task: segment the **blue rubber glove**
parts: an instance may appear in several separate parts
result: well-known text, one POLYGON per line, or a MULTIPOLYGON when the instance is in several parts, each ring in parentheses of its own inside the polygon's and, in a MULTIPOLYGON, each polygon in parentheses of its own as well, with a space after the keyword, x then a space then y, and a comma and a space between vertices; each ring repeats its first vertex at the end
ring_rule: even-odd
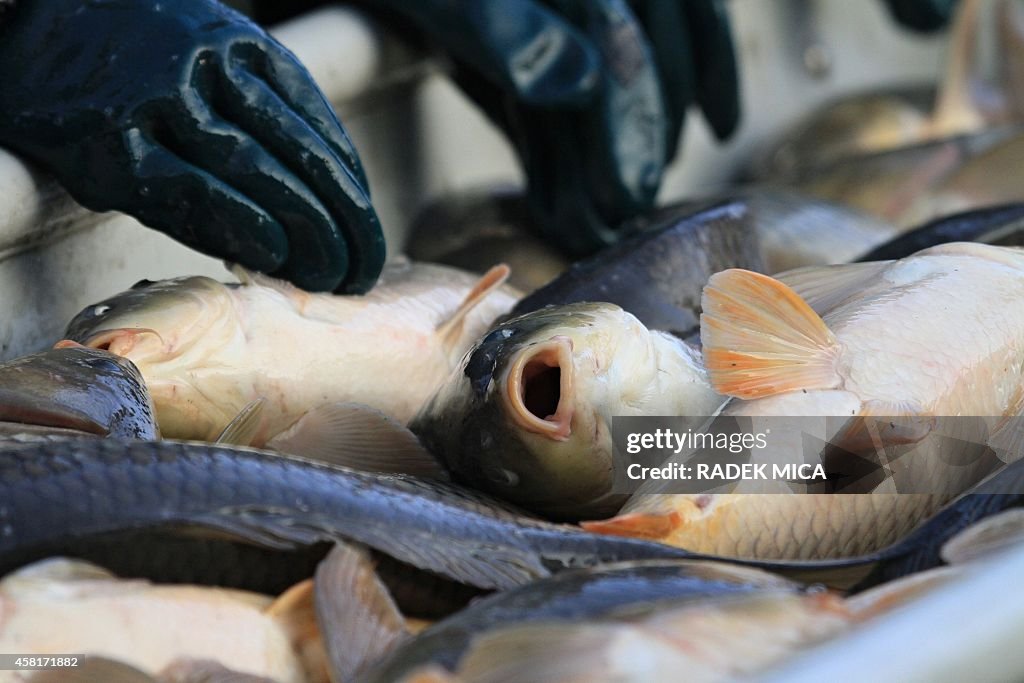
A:
POLYGON ((724 139, 734 131, 739 121, 738 75, 727 17, 721 0, 417 0, 364 0, 363 7, 385 9, 410 23, 454 60, 456 81, 512 139, 526 173, 532 205, 548 238, 571 252, 583 255, 615 241, 620 224, 652 208, 666 163, 672 159, 687 110, 693 103, 700 107, 717 136, 724 139))
POLYGON ((0 28, 0 143, 50 171, 82 205, 97 211, 120 210, 198 250, 288 279, 308 290, 365 291, 375 281, 384 260, 383 238, 356 151, 314 81, 291 54, 248 19, 210 0, 19 0, 0 28))
POLYGON ((919 32, 926 33, 940 30, 948 24, 956 9, 957 0, 885 0, 887 6, 894 19, 905 27, 919 32))

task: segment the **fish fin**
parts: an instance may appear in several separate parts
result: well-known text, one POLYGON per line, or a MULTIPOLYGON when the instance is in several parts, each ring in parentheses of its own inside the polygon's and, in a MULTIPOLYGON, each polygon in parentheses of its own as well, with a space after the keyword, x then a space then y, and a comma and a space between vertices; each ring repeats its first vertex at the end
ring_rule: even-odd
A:
POLYGON ((37 672, 26 679, 27 683, 95 683, 99 681, 106 683, 159 683, 158 679, 130 665, 104 657, 90 656, 79 662, 78 666, 47 670, 37 672))
POLYGON ((532 623, 504 628, 483 634, 473 640, 468 651, 460 661, 457 673, 466 680, 485 680, 491 683, 514 683, 520 681, 535 683, 558 683, 569 681, 609 680, 609 646, 619 630, 626 627, 607 624, 532 623))
POLYGON ((309 410, 290 427, 267 442, 268 449, 364 471, 392 474, 406 474, 428 479, 449 480, 448 473, 409 429, 377 409, 359 403, 331 403, 309 410))
POLYGON ((510 268, 504 264, 499 264, 489 269, 472 288, 452 315, 438 326, 437 333, 446 348, 450 348, 456 343, 466 316, 491 293, 503 284, 508 278, 510 274, 510 268))
POLYGON ((377 543, 374 547, 406 563, 478 588, 503 590, 548 576, 550 572, 535 554, 527 551, 521 552, 490 546, 479 542, 459 541, 447 539, 442 547, 424 547, 428 544, 437 542, 430 538, 391 540, 387 543, 377 543))
POLYGON ((605 520, 587 521, 580 522, 580 526, 588 532, 606 535, 621 536, 659 540, 670 536, 674 530, 682 524, 682 518, 676 511, 661 513, 633 512, 620 515, 605 520))
POLYGON ((478 588, 491 589, 507 589, 551 574, 534 551, 492 546, 478 541, 447 538, 443 545, 438 545, 436 537, 426 531, 407 532, 381 520, 377 523, 346 524, 343 518, 340 524, 305 511, 271 508, 249 505, 190 515, 182 524, 194 524, 221 532, 230 537, 275 550, 290 550, 324 541, 350 540, 361 543, 408 564, 478 588))
POLYGON ((995 554, 1024 543, 1024 509, 1016 508, 998 513, 985 518, 955 535, 941 547, 940 555, 947 564, 959 565, 995 554))
POLYGON ((730 269, 713 275, 704 290, 702 298, 701 337, 705 364, 712 386, 721 393, 744 399, 752 399, 802 389, 828 389, 837 387, 842 383, 835 366, 840 346, 822 319, 804 300, 785 284, 768 276, 740 269, 730 269))
POLYGON ((214 512, 193 514, 177 526, 185 526, 191 533, 205 536, 211 532, 218 534, 229 540, 239 540, 272 550, 292 551, 321 541, 332 540, 328 530, 310 528, 292 523, 292 516, 288 510, 264 510, 251 505, 243 509, 235 508, 223 508, 214 512), (197 525, 200 529, 193 529, 191 525, 197 525))
POLYGON ((68 339, 64 339, 55 343, 52 348, 55 349, 78 348, 89 348, 75 341, 68 339))
POLYGON ((265 274, 249 270, 238 264, 231 264, 227 267, 243 286, 254 286, 263 287, 277 292, 301 308, 310 300, 312 294, 287 281, 269 276, 265 274))
POLYGON ((263 412, 266 401, 265 397, 259 397, 243 407, 239 413, 224 429, 216 438, 215 443, 220 444, 247 446, 251 445, 261 424, 263 412))
MULTIPOLYGON (((216 661, 208 660, 179 659, 168 664, 159 674, 159 683, 276 683, 273 679, 253 674, 239 672, 228 668, 216 661)), ((102 680, 106 683, 106 679, 95 679, 102 680)))
POLYGON ((882 261, 798 268, 773 276, 778 280, 789 287, 800 297, 819 315, 824 315, 837 307, 852 295, 862 292, 866 287, 877 281, 881 274, 893 261, 882 261))
POLYGON ((333 680, 338 681, 354 680, 358 673, 390 651, 398 644, 410 636, 405 620, 388 591, 376 574, 373 563, 365 549, 338 543, 317 568, 315 576, 315 605, 333 680))
POLYGON ((264 614, 274 619, 288 638, 294 651, 299 654, 307 671, 321 673, 317 680, 324 680, 328 679, 326 647, 317 616, 317 609, 315 603, 315 584, 313 579, 307 579, 296 584, 285 591, 264 609, 264 614))
POLYGON ((981 14, 982 0, 963 0, 954 17, 950 33, 949 51, 946 56, 944 73, 938 90, 931 120, 931 135, 936 138, 946 137, 978 128, 986 121, 972 95, 975 85, 975 76, 971 73, 976 61, 973 57, 976 51, 980 35, 988 38, 988 32, 983 25, 981 14))

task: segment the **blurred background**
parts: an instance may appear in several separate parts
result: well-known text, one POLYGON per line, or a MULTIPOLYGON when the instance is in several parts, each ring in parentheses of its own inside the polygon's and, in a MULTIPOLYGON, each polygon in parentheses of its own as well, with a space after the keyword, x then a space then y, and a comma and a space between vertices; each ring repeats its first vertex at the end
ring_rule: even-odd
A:
MULTIPOLYGON (((447 78, 447 67, 384 31, 358 10, 340 4, 317 9, 272 27, 272 33, 298 56, 336 107, 365 164, 374 201, 388 239, 389 257, 402 252, 410 224, 432 201, 472 190, 521 187, 523 180, 512 149, 501 135, 447 78)), ((728 5, 740 67, 743 110, 741 128, 727 143, 716 143, 701 116, 687 116, 682 150, 667 175, 659 199, 661 204, 722 191, 803 116, 837 96, 893 88, 929 89, 939 81, 949 43, 950 30, 924 35, 899 27, 881 2, 849 2, 845 0, 729 0, 728 5)), ((63 323, 85 306, 137 282, 191 273, 228 279, 221 263, 193 252, 155 231, 139 229, 130 218, 115 214, 92 214, 78 207, 49 180, 0 149, 0 360, 43 348, 60 334, 63 323)))

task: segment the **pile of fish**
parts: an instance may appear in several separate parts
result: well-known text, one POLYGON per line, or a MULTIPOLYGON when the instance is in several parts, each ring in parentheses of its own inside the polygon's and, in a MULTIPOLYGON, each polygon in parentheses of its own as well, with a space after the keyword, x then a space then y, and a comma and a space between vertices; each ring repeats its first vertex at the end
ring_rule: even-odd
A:
MULTIPOLYGON (((756 163, 748 177, 773 180, 661 209, 627 227, 620 243, 574 264, 537 237, 521 198, 507 193, 450 199, 428 211, 408 246, 412 258, 392 261, 366 296, 314 294, 235 266, 233 283, 198 276, 145 282, 81 310, 52 349, 0 364, 0 653, 71 656, 75 667, 0 670, 0 681, 241 682, 724 681, 798 670, 801 659, 877 630, 1024 553, 1024 248, 1024 196, 1018 188, 1022 111, 1005 82, 999 98, 979 86, 971 53, 985 24, 979 0, 963 1, 946 75, 930 112, 920 93, 880 93, 842 102, 803 123, 756 163), (620 421, 654 416, 706 430, 817 419, 825 431, 780 451, 747 449, 745 467, 809 457, 826 474, 815 483, 735 481, 698 490, 655 479, 624 487, 636 463, 617 437, 620 421)), ((716 450, 699 447, 666 455, 657 468, 722 464, 716 450)), ((1002 1, 1000 51, 1018 61, 1017 9, 1002 1)), ((844 670, 834 657, 817 678, 844 670)))

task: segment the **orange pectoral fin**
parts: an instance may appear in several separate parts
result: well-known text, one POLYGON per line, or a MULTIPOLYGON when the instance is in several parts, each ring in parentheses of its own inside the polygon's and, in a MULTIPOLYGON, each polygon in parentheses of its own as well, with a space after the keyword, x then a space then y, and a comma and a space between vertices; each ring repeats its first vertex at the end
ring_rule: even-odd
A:
POLYGON ((680 516, 676 511, 664 513, 628 513, 605 520, 589 521, 580 522, 580 526, 585 530, 592 533, 659 540, 669 536, 683 523, 680 516))
POLYGON ((702 297, 701 337, 704 360, 710 381, 720 393, 748 400, 801 389, 828 389, 838 387, 842 381, 834 368, 840 345, 820 316, 797 294, 783 283, 765 275, 738 269, 730 269, 713 275, 704 289, 702 297))

